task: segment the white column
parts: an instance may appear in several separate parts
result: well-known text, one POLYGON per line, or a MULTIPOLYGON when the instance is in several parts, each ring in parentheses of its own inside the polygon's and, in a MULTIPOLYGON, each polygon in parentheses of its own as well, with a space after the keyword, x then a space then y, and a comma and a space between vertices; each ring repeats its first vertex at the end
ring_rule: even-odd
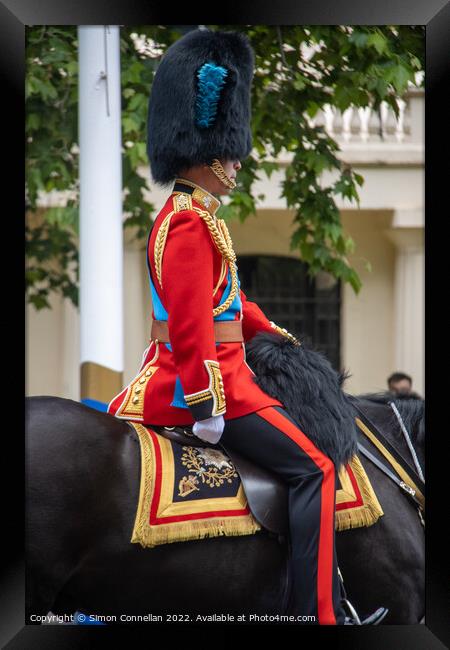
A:
POLYGON ((423 397, 425 380, 424 363, 424 337, 425 333, 424 324, 424 251, 418 247, 405 246, 397 250, 396 269, 396 283, 395 294, 396 298, 395 311, 396 324, 395 337, 395 358, 397 369, 411 375, 413 380, 413 386, 423 397))
MULTIPOLYGON (((123 254, 121 134, 120 49, 119 26, 88 25, 78 27, 79 57, 79 136, 80 160, 80 364, 95 364, 114 373, 123 373, 123 254)), ((101 399, 96 395, 83 395, 83 385, 81 398, 101 399)))
MULTIPOLYGON (((425 389, 425 365, 424 348, 425 325, 424 290, 424 258, 423 229, 405 226, 405 212, 399 211, 394 220, 394 224, 402 226, 390 230, 387 234, 396 247, 394 324, 395 330, 395 353, 394 357, 395 367, 391 370, 404 372, 412 376, 413 382, 413 389, 424 397, 425 389)), ((415 216, 417 221, 417 211, 411 211, 411 217, 415 216)), ((414 220, 410 218, 411 226, 414 220)))

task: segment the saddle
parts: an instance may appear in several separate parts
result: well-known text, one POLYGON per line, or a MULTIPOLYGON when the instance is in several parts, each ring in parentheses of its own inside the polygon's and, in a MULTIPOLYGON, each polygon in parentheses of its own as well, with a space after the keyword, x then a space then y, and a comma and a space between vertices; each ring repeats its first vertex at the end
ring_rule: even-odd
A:
POLYGON ((172 427, 152 425, 152 429, 162 436, 183 445, 198 447, 204 447, 221 448, 234 464, 238 472, 244 488, 250 510, 257 521, 266 529, 280 538, 284 538, 288 533, 288 511, 287 486, 277 475, 253 463, 244 457, 235 450, 225 446, 220 440, 217 444, 203 441, 192 433, 192 426, 176 426, 172 427))

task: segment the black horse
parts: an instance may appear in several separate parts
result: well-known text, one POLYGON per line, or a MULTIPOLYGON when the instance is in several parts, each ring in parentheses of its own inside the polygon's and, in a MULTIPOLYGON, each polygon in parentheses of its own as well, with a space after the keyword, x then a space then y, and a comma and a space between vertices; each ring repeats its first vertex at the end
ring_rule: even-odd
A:
MULTIPOLYGON (((336 541, 340 568, 344 578, 350 600, 364 611, 374 603, 380 602, 390 610, 383 623, 399 624, 424 622, 425 608, 425 544, 424 531, 417 510, 395 483, 386 476, 362 454, 358 454, 384 511, 384 515, 371 527, 341 531, 337 534, 336 541)), ((424 401, 405 397, 394 398, 390 393, 376 393, 357 397, 357 405, 377 428, 398 450, 410 466, 414 467, 410 452, 396 417, 388 402, 393 400, 409 433, 421 467, 424 473, 425 430, 424 425, 424 401)), ((368 448, 367 441, 360 432, 359 438, 368 448)))
MULTIPOLYGON (((225 536, 162 545, 148 550, 130 542, 138 501, 140 477, 140 450, 137 435, 128 423, 70 400, 53 397, 27 397, 26 450, 26 622, 31 623, 47 613, 68 614, 78 611, 109 617, 118 622, 135 622, 135 616, 161 616, 161 620, 203 620, 197 617, 223 613, 234 615, 294 613, 287 598, 289 579, 287 542, 264 529, 248 536, 225 536)), ((374 526, 338 532, 337 537, 338 559, 348 597, 359 612, 373 611, 381 604, 390 610, 382 624, 416 624, 424 617, 424 532, 416 511, 398 487, 364 457, 360 457, 385 513, 374 526)), ((392 410, 381 398, 374 402, 364 397, 359 403, 386 436, 409 461, 409 453, 392 410)), ((396 402, 423 466, 424 447, 423 406, 413 399, 396 402)))

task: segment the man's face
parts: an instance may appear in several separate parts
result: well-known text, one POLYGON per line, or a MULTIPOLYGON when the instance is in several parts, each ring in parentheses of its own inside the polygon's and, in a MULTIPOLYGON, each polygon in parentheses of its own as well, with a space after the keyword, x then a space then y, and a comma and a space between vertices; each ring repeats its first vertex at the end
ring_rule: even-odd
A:
POLYGON ((402 394, 405 395, 410 393, 411 391, 411 386, 410 382, 406 379, 403 379, 391 384, 391 391, 398 394, 402 394))

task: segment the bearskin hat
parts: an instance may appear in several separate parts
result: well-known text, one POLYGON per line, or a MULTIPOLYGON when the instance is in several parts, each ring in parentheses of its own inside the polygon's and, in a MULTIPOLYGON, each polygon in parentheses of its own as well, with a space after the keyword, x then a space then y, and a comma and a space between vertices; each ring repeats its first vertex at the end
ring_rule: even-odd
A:
POLYGON ((208 29, 193 29, 166 50, 156 71, 149 99, 147 123, 147 151, 153 181, 161 185, 167 185, 177 177, 182 169, 199 164, 211 164, 214 158, 225 160, 244 159, 250 153, 252 146, 250 122, 250 94, 254 68, 254 53, 247 36, 240 32, 228 31, 212 31, 208 29))

